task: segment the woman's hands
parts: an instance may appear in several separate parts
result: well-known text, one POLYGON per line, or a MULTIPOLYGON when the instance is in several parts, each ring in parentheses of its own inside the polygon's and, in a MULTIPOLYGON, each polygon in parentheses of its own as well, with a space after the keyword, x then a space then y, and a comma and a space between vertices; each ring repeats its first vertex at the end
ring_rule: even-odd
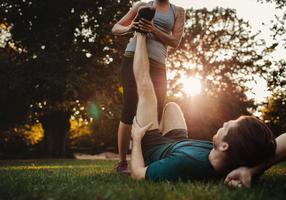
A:
POLYGON ((225 179, 224 183, 229 186, 232 187, 239 187, 237 188, 245 187, 249 187, 251 186, 251 182, 252 176, 250 168, 244 167, 240 167, 230 172, 225 179))
POLYGON ((134 30, 139 28, 139 22, 132 21, 130 25, 128 25, 128 32, 130 32, 134 30))
POLYGON ((138 141, 142 142, 141 141, 144 136, 146 132, 153 124, 154 123, 149 123, 149 124, 143 127, 140 126, 137 121, 136 116, 135 116, 133 120, 132 128, 131 130, 132 138, 134 141, 138 141))
POLYGON ((156 30, 157 29, 154 24, 153 21, 149 21, 143 18, 141 20, 140 18, 138 25, 139 29, 145 32, 152 33, 154 33, 156 30))

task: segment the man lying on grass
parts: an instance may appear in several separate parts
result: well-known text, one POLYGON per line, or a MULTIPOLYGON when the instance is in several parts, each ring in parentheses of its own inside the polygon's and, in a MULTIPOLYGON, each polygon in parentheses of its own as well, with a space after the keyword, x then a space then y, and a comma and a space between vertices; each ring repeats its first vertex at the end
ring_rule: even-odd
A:
POLYGON ((246 116, 225 123, 223 127, 219 129, 217 133, 213 138, 213 142, 188 139, 187 128, 182 112, 177 104, 173 103, 168 103, 164 109, 162 119, 160 123, 158 121, 156 96, 149 73, 149 61, 146 46, 146 35, 139 33, 136 34, 137 44, 133 64, 134 74, 137 86, 138 96, 138 102, 136 116, 133 122, 132 131, 133 145, 131 159, 131 174, 134 179, 146 179, 154 181, 163 180, 182 180, 205 179, 213 177, 219 177, 225 175, 232 170, 240 166, 253 166, 275 157, 276 142, 272 133, 268 127, 262 122, 254 117, 246 116))

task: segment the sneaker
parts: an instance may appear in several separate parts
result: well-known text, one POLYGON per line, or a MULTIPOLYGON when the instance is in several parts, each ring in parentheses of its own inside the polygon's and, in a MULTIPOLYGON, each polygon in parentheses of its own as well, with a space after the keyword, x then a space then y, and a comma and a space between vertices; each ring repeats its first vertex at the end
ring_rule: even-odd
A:
POLYGON ((126 160, 124 161, 122 161, 118 162, 117 167, 116 165, 116 170, 118 173, 129 174, 130 172, 128 170, 128 164, 126 160))
MULTIPOLYGON (((153 21, 152 20, 154 17, 156 11, 154 7, 141 7, 143 8, 139 9, 138 14, 134 21, 137 22, 141 19, 143 19, 141 18, 145 19, 149 21, 153 21)), ((138 32, 145 33, 145 32, 139 29, 133 29, 138 32)))

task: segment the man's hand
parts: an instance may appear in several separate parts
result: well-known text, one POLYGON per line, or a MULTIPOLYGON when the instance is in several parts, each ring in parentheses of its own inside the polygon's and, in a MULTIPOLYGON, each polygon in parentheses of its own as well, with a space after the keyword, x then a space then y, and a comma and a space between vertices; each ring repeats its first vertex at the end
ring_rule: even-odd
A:
POLYGON ((146 132, 153 124, 154 123, 149 123, 149 124, 143 127, 140 127, 140 126, 137 121, 136 116, 135 116, 133 120, 132 128, 131 131, 132 135, 132 139, 135 141, 141 141, 144 136, 146 132))
POLYGON ((240 167, 230 172, 225 179, 224 183, 229 186, 232 187, 239 187, 237 188, 246 187, 250 187, 251 185, 251 177, 252 179, 250 168, 244 167, 240 167))
POLYGON ((153 21, 149 21, 143 18, 141 19, 140 20, 138 26, 140 29, 141 30, 145 32, 151 33, 155 33, 154 32, 156 29, 155 25, 154 27, 153 21))

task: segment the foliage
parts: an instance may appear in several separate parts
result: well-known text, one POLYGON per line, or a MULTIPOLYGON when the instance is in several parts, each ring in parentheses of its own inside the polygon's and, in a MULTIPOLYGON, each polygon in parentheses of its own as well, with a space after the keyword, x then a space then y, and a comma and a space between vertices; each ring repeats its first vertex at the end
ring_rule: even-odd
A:
MULTIPOLYGON (((91 101, 95 103, 98 99, 97 93, 103 90, 109 99, 121 95, 118 91, 119 84, 117 79, 119 70, 118 65, 122 43, 126 43, 126 38, 117 39, 111 35, 111 27, 129 8, 132 1, 124 0, 119 1, 105 0, 98 1, 84 0, 80 1, 74 0, 53 0, 49 1, 41 0, 30 0, 24 1, 12 0, 8 2, 2 2, 0 8, 0 17, 1 31, 8 27, 11 34, 9 40, 1 43, 5 48, 0 50, 6 53, 1 58, 1 78, 0 82, 1 92, 0 113, 6 121, 1 122, 1 129, 6 129, 16 124, 22 123, 27 118, 44 123, 45 139, 48 133, 57 132, 48 116, 54 116, 53 112, 71 116, 74 106, 78 100, 85 106, 91 101), (14 51, 12 57, 10 53, 12 45, 14 51)), ((62 130, 70 125, 62 122, 62 130)), ((67 134, 63 132, 58 134, 65 136, 67 134)), ((55 142, 61 138, 54 138, 55 142)))
POLYGON ((223 185, 223 180, 219 180, 182 182, 173 183, 169 182, 159 182, 155 183, 148 181, 136 181, 127 176, 123 176, 113 172, 116 161, 104 160, 38 160, 36 161, 0 161, 0 195, 2 199, 53 199, 57 200, 74 199, 103 199, 118 200, 122 199, 126 200, 141 199, 151 200, 155 199, 162 200, 204 199, 208 200, 219 199, 244 199, 253 200, 284 199, 286 194, 285 187, 286 176, 285 178, 286 168, 285 164, 274 167, 268 171, 253 185, 251 189, 231 189, 223 185))
POLYGON ((7 155, 16 154, 22 154, 29 151, 29 148, 38 143, 43 139, 43 130, 41 124, 34 124, 32 125, 26 125, 15 127, 15 128, 0 132, 0 156, 6 154, 7 157, 7 155))
POLYGON ((257 0, 260 2, 264 3, 265 2, 269 2, 267 3, 271 2, 275 3, 277 6, 277 8, 281 8, 280 9, 285 7, 286 5, 286 1, 284 0, 257 0))
POLYGON ((286 113, 286 96, 285 91, 284 93, 276 94, 275 93, 269 98, 268 102, 264 107, 262 110, 262 116, 265 121, 270 127, 274 132, 276 136, 278 136, 286 131, 286 117, 285 119, 286 113))
MULTIPOLYGON (((282 58, 282 59, 274 63, 272 69, 269 74, 268 79, 268 85, 271 92, 272 90, 272 97, 269 98, 267 102, 262 109, 262 114, 263 119, 267 121, 270 126, 274 131, 276 135, 278 135, 286 131, 285 122, 286 117, 285 98, 286 88, 285 90, 286 84, 286 57, 282 58)), ((282 16, 276 16, 276 20, 272 21, 272 26, 270 27, 271 33, 272 31, 273 38, 276 42, 286 50, 286 27, 285 23, 286 17, 286 0, 258 0, 261 2, 271 2, 276 4, 278 9, 282 11, 282 16)))
MULTIPOLYGON (((196 98, 188 98, 184 104, 190 104, 191 109, 186 105, 188 112, 190 112, 189 123, 196 125, 190 127, 192 136, 192 131, 203 135, 203 139, 207 134, 208 138, 226 121, 248 113, 247 109, 254 108, 253 102, 247 99, 244 92, 248 89, 244 85, 246 81, 252 80, 254 74, 265 75, 271 62, 263 58, 275 47, 267 47, 264 41, 256 39, 256 35, 251 35, 251 28, 248 23, 237 17, 235 11, 229 9, 217 8, 211 11, 204 9, 187 11, 187 18, 185 34, 178 50, 172 53, 169 58, 169 65, 171 77, 170 84, 170 94, 173 99, 179 94, 182 87, 176 80, 191 76, 200 79, 204 88, 201 95, 196 98), (207 132, 205 127, 210 127, 207 132)), ((186 96, 181 96, 186 99, 186 96)))
MULTIPOLYGON (((24 81, 31 80, 29 84, 33 89, 27 95, 32 97, 32 102, 41 102, 46 101, 52 108, 59 109, 63 108, 70 109, 69 102, 74 101, 78 99, 85 100, 95 97, 95 91, 102 89, 108 89, 114 82, 110 77, 118 67, 116 62, 119 59, 111 57, 118 52, 118 45, 122 42, 115 42, 112 37, 110 31, 114 21, 128 9, 129 1, 113 2, 115 1, 95 1, 85 0, 80 2, 63 0, 59 1, 16 1, 12 1, 5 3, 1 6, 1 11, 5 14, 1 20, 8 24, 13 24, 11 31, 14 43, 19 51, 24 51, 25 60, 20 65, 26 64, 25 70, 21 70, 24 81)), ((16 79, 9 80, 5 79, 6 82, 17 81, 16 79)))

